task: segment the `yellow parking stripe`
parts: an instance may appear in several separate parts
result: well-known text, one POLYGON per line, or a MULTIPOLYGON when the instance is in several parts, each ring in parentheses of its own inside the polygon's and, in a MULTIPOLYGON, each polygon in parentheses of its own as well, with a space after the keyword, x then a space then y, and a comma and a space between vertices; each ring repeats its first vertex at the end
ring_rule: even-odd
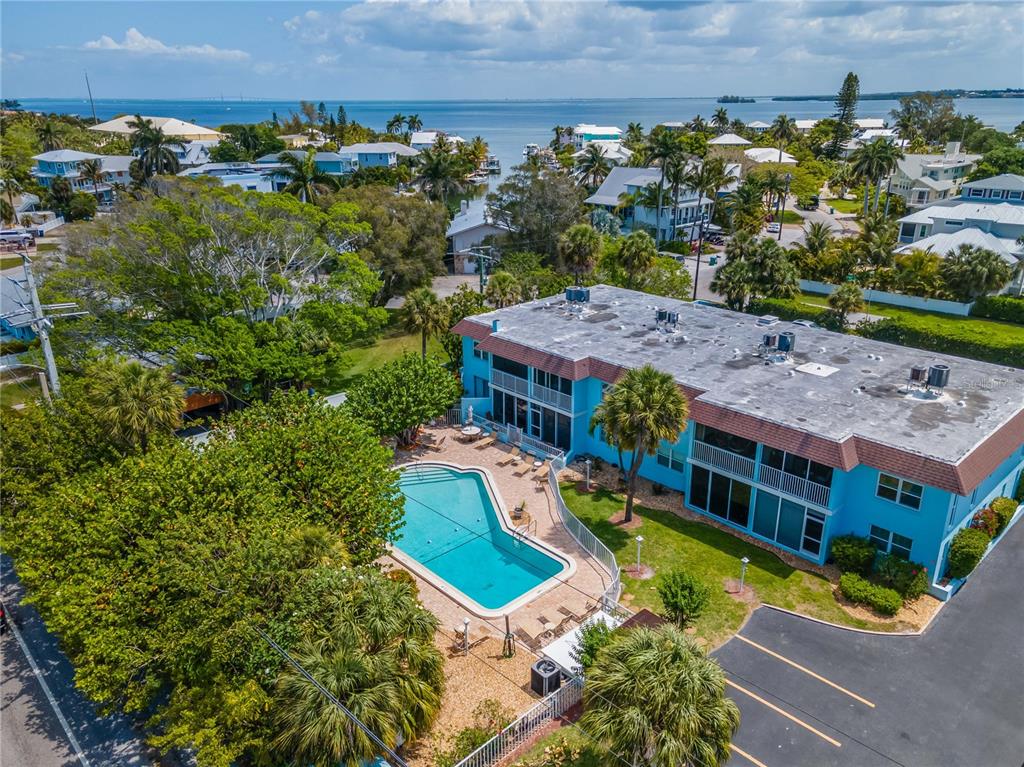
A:
POLYGON ((754 757, 744 751, 734 744, 731 744, 731 750, 746 759, 757 767, 768 767, 766 765, 754 757))
POLYGON ((776 712, 823 739, 836 747, 841 747, 841 743, 813 727, 802 720, 790 714, 784 710, 726 678, 726 684, 745 694, 776 712))
POLYGON ((843 687, 799 664, 737 633, 736 638, 789 665, 803 672, 817 680, 847 695, 861 703, 871 708, 875 708, 875 704, 843 687))

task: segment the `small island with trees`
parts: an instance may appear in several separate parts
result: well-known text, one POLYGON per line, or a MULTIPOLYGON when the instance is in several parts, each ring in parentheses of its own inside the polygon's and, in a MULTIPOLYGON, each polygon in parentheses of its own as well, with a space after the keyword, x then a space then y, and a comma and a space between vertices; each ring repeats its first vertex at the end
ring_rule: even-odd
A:
POLYGON ((717 98, 717 103, 725 104, 744 103, 755 103, 755 99, 750 97, 744 97, 733 95, 725 95, 717 98))

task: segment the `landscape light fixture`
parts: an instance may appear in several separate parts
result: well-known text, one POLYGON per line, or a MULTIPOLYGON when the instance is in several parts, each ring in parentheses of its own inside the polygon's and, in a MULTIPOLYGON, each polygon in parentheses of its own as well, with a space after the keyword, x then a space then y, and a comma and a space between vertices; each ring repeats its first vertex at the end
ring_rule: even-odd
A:
POLYGON ((635 538, 637 545, 636 564, 637 576, 639 577, 640 573, 641 563, 641 545, 644 540, 643 536, 639 535, 635 538))
POLYGON ((741 573, 740 578, 739 593, 742 594, 743 592, 747 567, 750 561, 748 557, 744 556, 741 560, 741 573))
POLYGON ((586 476, 586 491, 589 493, 591 490, 591 468, 592 462, 589 458, 585 460, 586 476))

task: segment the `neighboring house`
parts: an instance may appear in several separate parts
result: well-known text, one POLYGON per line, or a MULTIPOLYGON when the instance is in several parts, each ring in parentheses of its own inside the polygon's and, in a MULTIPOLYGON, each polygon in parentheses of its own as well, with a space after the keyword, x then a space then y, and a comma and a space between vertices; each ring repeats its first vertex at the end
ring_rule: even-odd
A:
MULTIPOLYGON (((621 141, 613 140, 597 140, 589 142, 588 146, 592 145, 598 147, 602 154, 608 161, 614 165, 620 165, 628 163, 633 154, 621 141)), ((576 161, 585 155, 587 151, 587 146, 571 155, 576 161)))
POLYGON ((769 163, 773 163, 789 165, 797 165, 797 159, 783 150, 780 155, 779 149, 770 147, 752 147, 744 151, 744 156, 751 161, 758 164, 769 163))
POLYGON ((414 157, 419 155, 420 151, 400 142, 375 142, 373 143, 360 143, 342 147, 338 150, 338 154, 349 159, 350 163, 354 160, 356 168, 376 167, 394 167, 398 162, 398 157, 414 157))
POLYGON ((304 133, 279 135, 277 138, 281 139, 285 144, 286 148, 293 149, 302 148, 308 146, 320 147, 327 143, 327 139, 318 129, 313 131, 304 133))
POLYGON ((891 178, 890 192, 903 198, 909 209, 924 207, 956 196, 964 179, 975 167, 981 155, 961 153, 959 142, 950 142, 943 154, 909 154, 897 162, 897 168, 891 178))
POLYGON ((731 147, 751 146, 752 142, 734 133, 725 133, 708 141, 708 146, 731 147))
POLYGON ((0 335, 11 337, 22 342, 29 343, 36 338, 36 334, 32 327, 31 298, 26 290, 20 284, 25 278, 23 267, 14 278, 0 277, 0 335))
POLYGON ((463 412, 469 409, 501 438, 541 454, 598 457, 614 465, 620 457, 589 424, 606 391, 628 370, 649 364, 671 375, 689 400, 689 421, 677 438, 661 443, 639 471, 642 478, 683 493, 675 502, 692 512, 818 565, 826 563, 833 537, 850 533, 869 538, 880 550, 925 565, 934 595, 947 599, 955 590, 943 585, 951 539, 995 497, 1013 495, 1024 472, 1024 370, 889 344, 858 336, 784 323, 765 325, 750 315, 598 284, 589 289, 589 301, 569 303, 555 296, 465 318, 453 330, 463 337, 463 412), (907 385, 912 365, 947 366, 948 383, 929 391, 907 385), (766 350, 763 340, 779 339, 781 330, 797 354, 766 350), (673 313, 677 323, 656 322, 658 310, 673 313))
POLYGON ((795 121, 796 129, 801 133, 805 134, 812 130, 819 121, 816 119, 796 119, 795 121))
POLYGON ((180 169, 196 167, 210 162, 210 151, 220 142, 215 140, 197 140, 176 145, 172 145, 168 148, 174 153, 178 161, 180 169))
POLYGON ((288 183, 274 172, 282 166, 275 162, 264 162, 262 157, 260 162, 209 163, 179 172, 179 176, 188 178, 209 177, 218 179, 223 186, 236 185, 247 191, 270 192, 281 191, 288 183))
MULTIPOLYGON (((886 125, 884 118, 859 118, 854 121, 856 130, 860 131, 871 130, 885 129, 886 125)), ((820 120, 816 119, 797 119, 794 121, 799 132, 806 134, 816 126, 820 120)))
POLYGON ((1009 202, 1015 204, 1024 204, 1024 176, 1013 174, 1002 174, 996 176, 965 183, 961 186, 961 199, 968 201, 1009 202))
POLYGON ((446 259, 455 274, 472 274, 478 271, 477 259, 470 251, 483 243, 487 237, 500 235, 508 231, 504 225, 491 221, 484 200, 462 200, 459 212, 453 218, 449 225, 446 233, 447 241, 446 259))
POLYGON ((591 124, 578 124, 574 129, 572 137, 572 142, 577 149, 582 149, 588 144, 594 141, 621 141, 623 131, 619 128, 614 126, 599 126, 591 124))
POLYGON ((40 198, 36 195, 28 192, 24 192, 19 195, 14 196, 13 206, 16 215, 20 217, 24 213, 35 211, 40 202, 40 198))
MULTIPOLYGON (((174 118, 149 116, 142 116, 143 121, 149 121, 156 128, 161 129, 167 137, 190 140, 204 140, 217 141, 224 138, 224 134, 208 128, 174 118)), ((128 124, 136 121, 136 115, 125 115, 90 127, 89 129, 98 132, 125 135, 132 135, 137 129, 128 124)))
POLYGON ((462 137, 437 130, 431 130, 427 131, 418 131, 411 134, 410 142, 409 146, 414 149, 419 150, 427 149, 433 147, 439 137, 444 137, 453 145, 453 149, 457 148, 457 145, 465 143, 462 137))
POLYGON ((755 133, 765 133, 771 128, 771 124, 759 120, 748 123, 745 127, 755 133))
MULTIPOLYGON (((353 157, 339 152, 318 152, 314 153, 314 161, 318 169, 331 175, 341 176, 352 172, 359 167, 353 157)), ((285 150, 284 152, 272 153, 262 156, 255 161, 259 164, 278 165, 281 154, 286 154, 302 160, 306 155, 308 150, 285 150)))
POLYGON ((680 189, 677 209, 673 210, 671 188, 665 184, 662 214, 659 223, 656 207, 631 206, 623 208, 623 196, 636 193, 651 185, 657 185, 661 178, 661 170, 655 167, 643 168, 616 166, 611 171, 599 188, 585 202, 605 209, 623 219, 622 230, 626 232, 641 229, 652 232, 660 225, 660 240, 670 240, 681 238, 692 240, 698 237, 697 225, 700 220, 702 211, 709 210, 714 201, 700 196, 689 188, 680 189))
POLYGON ((129 169, 135 157, 128 155, 102 155, 66 149, 61 149, 42 153, 33 157, 37 166, 30 172, 42 188, 49 188, 56 177, 66 178, 75 192, 79 191, 98 196, 99 202, 108 203, 113 200, 113 184, 128 185, 131 181, 129 169), (84 160, 101 160, 104 180, 95 187, 91 181, 81 177, 79 166, 84 160))

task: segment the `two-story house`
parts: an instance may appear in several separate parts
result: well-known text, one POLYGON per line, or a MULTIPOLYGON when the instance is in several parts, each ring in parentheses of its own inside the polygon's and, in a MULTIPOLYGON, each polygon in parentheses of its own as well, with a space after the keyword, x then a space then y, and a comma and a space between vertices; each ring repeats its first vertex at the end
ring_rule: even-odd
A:
POLYGON ((621 141, 623 131, 619 128, 615 126, 601 126, 590 124, 579 124, 575 126, 572 135, 572 142, 577 150, 583 149, 588 144, 595 141, 621 141))
POLYGON ((368 143, 359 143, 343 147, 338 150, 338 154, 354 163, 356 168, 380 167, 393 167, 397 165, 400 157, 414 157, 420 154, 419 150, 399 142, 370 142, 368 143))
POLYGON ((678 205, 673 205, 672 192, 668 184, 664 188, 660 222, 657 207, 641 203, 629 204, 629 197, 658 184, 661 179, 661 169, 656 167, 643 168, 615 166, 592 196, 584 200, 588 204, 601 207, 620 217, 623 231, 645 230, 652 233, 660 229, 660 240, 694 239, 698 236, 697 226, 703 213, 710 211, 713 201, 688 188, 679 189, 678 205))
POLYGON ((943 154, 909 154, 899 160, 888 187, 892 194, 903 197, 908 209, 917 209, 956 197, 964 180, 975 167, 981 155, 962 153, 958 142, 950 142, 943 154))
POLYGON ((819 565, 828 559, 831 538, 849 533, 868 537, 880 550, 926 565, 934 595, 947 599, 951 591, 942 584, 951 538, 996 496, 1013 496, 1024 472, 1024 371, 788 323, 767 324, 750 315, 603 285, 464 318, 453 330, 463 337, 463 406, 500 438, 549 457, 595 456, 616 465, 621 456, 589 422, 608 389, 628 370, 648 364, 671 375, 690 404, 686 428, 641 463, 640 476, 681 492, 680 506, 819 565))
POLYGON ((42 188, 49 188, 57 177, 67 179, 74 191, 80 191, 95 195, 101 203, 109 203, 113 198, 113 185, 117 184, 127 186, 131 181, 130 166, 135 157, 128 155, 102 155, 66 149, 60 149, 42 153, 33 157, 37 166, 30 172, 42 188), (82 176, 79 165, 86 160, 95 160, 100 161, 104 179, 98 183, 82 176))

